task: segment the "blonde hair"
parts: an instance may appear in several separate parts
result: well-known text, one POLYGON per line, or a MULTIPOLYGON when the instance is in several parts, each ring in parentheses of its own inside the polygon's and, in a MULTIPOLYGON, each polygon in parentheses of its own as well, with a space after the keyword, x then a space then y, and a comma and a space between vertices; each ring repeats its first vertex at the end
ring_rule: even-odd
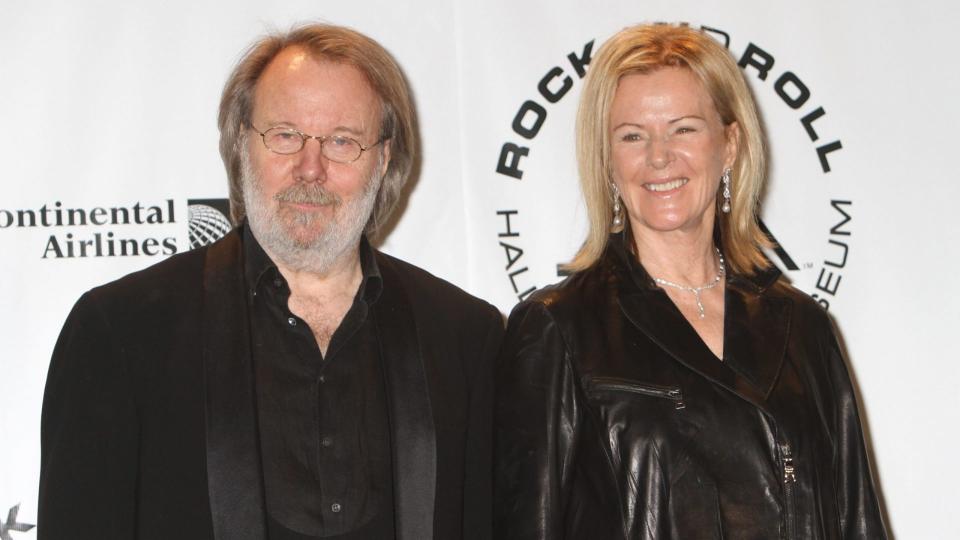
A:
POLYGON ((306 24, 286 32, 267 35, 254 43, 243 55, 227 80, 221 98, 218 121, 220 133, 220 152, 227 171, 232 220, 236 225, 246 217, 243 195, 242 153, 246 138, 247 128, 251 127, 255 89, 259 78, 273 59, 286 48, 297 46, 304 48, 315 58, 348 64, 361 72, 381 100, 381 117, 380 138, 390 141, 390 160, 365 231, 371 233, 386 221, 396 204, 413 167, 417 144, 414 107, 408 85, 397 63, 381 45, 372 39, 351 29, 327 24, 306 24))
POLYGON ((724 126, 736 122, 740 128, 740 138, 731 176, 731 213, 720 212, 722 201, 718 191, 717 210, 720 248, 732 270, 749 276, 770 264, 761 251, 770 242, 759 227, 756 214, 765 176, 766 161, 764 140, 754 101, 738 66, 725 48, 705 33, 683 26, 657 24, 635 26, 624 29, 605 42, 591 62, 580 101, 576 124, 576 143, 580 183, 587 209, 589 227, 586 240, 567 268, 573 271, 584 270, 598 261, 606 248, 613 216, 611 145, 609 129, 610 110, 620 78, 628 74, 649 73, 665 67, 680 67, 688 69, 696 76, 712 99, 724 126))

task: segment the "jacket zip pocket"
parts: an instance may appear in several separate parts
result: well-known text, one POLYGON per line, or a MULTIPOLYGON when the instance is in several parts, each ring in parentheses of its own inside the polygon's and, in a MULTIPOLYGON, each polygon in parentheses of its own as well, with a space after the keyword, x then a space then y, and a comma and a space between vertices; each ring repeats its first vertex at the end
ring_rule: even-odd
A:
POLYGON ((787 539, 792 539, 796 538, 796 518, 794 494, 796 479, 796 471, 790 446, 786 443, 781 446, 783 461, 783 474, 785 505, 785 511, 786 531, 787 539))
POLYGON ((685 404, 683 398, 682 392, 679 387, 671 387, 647 384, 640 384, 632 380, 613 377, 594 377, 590 379, 590 386, 595 390, 609 390, 627 392, 648 396, 668 399, 674 402, 675 409, 685 409, 685 404))

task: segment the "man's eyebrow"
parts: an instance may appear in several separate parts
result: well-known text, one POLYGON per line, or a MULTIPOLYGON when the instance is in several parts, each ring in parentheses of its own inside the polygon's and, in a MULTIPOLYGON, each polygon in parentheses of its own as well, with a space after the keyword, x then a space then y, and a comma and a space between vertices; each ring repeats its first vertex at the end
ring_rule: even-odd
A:
POLYGON ((260 128, 267 130, 278 127, 282 127, 286 128, 297 129, 291 123, 283 121, 269 121, 263 122, 263 125, 257 127, 257 122, 252 122, 255 127, 260 128))
POLYGON ((335 127, 332 131, 332 133, 340 133, 345 132, 355 136, 361 136, 365 135, 365 132, 361 130, 347 126, 342 125, 335 127))
MULTIPOLYGON (((346 133, 357 137, 365 135, 365 132, 359 129, 344 125, 339 125, 332 129, 329 133, 322 134, 306 133, 310 135, 329 135, 335 133, 346 133)), ((305 133, 301 128, 290 122, 286 121, 272 121, 266 123, 265 129, 269 129, 277 127, 281 127, 288 128, 305 133)))

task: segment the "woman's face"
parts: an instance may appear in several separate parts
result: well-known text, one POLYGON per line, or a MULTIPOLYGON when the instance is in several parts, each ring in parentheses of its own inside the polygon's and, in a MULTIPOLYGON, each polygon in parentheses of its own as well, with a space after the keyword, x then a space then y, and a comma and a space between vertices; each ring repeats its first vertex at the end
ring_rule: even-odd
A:
POLYGON ((633 74, 622 77, 616 91, 610 114, 610 127, 613 179, 620 191, 634 234, 680 231, 711 235, 715 216, 715 201, 723 169, 733 165, 736 156, 739 128, 735 123, 725 127, 709 95, 694 75, 686 68, 668 67, 646 74, 633 74))

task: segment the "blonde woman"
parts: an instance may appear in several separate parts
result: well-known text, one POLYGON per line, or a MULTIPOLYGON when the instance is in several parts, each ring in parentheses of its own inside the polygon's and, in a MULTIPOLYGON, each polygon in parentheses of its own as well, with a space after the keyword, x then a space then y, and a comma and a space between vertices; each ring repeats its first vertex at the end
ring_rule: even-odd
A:
POLYGON ((816 303, 787 284, 761 252, 767 241, 757 226, 756 210, 764 176, 763 137, 751 95, 730 53, 705 34, 686 27, 652 25, 627 28, 608 40, 591 64, 578 113, 577 139, 580 176, 590 222, 587 240, 569 267, 576 272, 561 284, 537 292, 513 311, 497 372, 495 539, 741 538, 886 538, 867 460, 852 386, 826 313, 816 303))

